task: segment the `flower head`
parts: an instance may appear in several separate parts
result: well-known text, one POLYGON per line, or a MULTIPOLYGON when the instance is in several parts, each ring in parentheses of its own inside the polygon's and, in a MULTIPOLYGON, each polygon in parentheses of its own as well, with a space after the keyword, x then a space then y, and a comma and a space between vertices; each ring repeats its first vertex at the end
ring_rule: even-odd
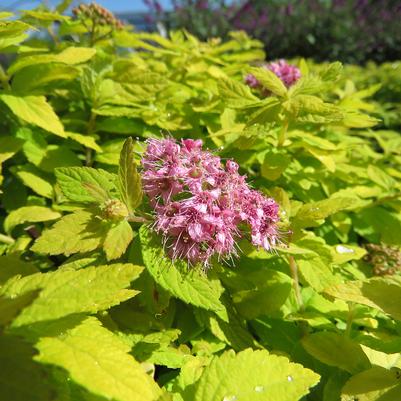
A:
POLYGON ((181 258, 192 264, 199 262, 208 267, 213 256, 224 259, 236 254, 235 244, 245 233, 242 227, 247 226, 252 244, 269 250, 277 243, 278 237, 277 227, 278 215, 278 206, 272 198, 268 198, 258 191, 251 189, 246 182, 246 178, 238 173, 239 165, 230 159, 224 166, 218 156, 202 149, 202 141, 189 139, 183 140, 179 143, 172 139, 149 139, 142 159, 143 173, 142 178, 144 191, 148 196, 155 213, 154 230, 162 235, 165 244, 172 259, 181 258))
MULTIPOLYGON (((281 59, 274 62, 264 64, 263 68, 267 69, 273 72, 284 84, 287 88, 291 86, 297 82, 300 79, 301 75, 300 69, 295 66, 290 64, 288 64, 285 60, 281 59)), ((245 83, 252 88, 260 88, 261 85, 257 78, 252 74, 247 74, 245 78, 245 83)))

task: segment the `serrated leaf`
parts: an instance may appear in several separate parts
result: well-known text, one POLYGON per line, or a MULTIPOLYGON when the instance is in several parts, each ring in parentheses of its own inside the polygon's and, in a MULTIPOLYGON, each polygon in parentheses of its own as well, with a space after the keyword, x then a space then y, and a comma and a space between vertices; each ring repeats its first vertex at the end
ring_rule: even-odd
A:
POLYGON ((287 88, 278 76, 271 71, 263 67, 253 68, 249 70, 251 74, 253 74, 263 87, 279 97, 284 97, 287 93, 287 88))
POLYGON ((171 294, 187 303, 215 312, 218 316, 227 322, 227 312, 220 298, 224 290, 219 280, 216 278, 207 277, 195 269, 188 269, 187 264, 183 261, 178 260, 173 263, 172 260, 168 259, 156 238, 144 225, 140 230, 140 235, 142 247, 142 254, 145 265, 147 269, 157 283, 171 294))
POLYGON ((307 351, 310 354, 320 361, 328 365, 337 367, 352 373, 357 373, 371 367, 369 360, 358 343, 342 335, 332 332, 317 332, 304 337, 301 341, 303 346, 307 351))
POLYGON ((5 283, 1 291, 6 297, 16 297, 31 291, 42 289, 39 295, 29 307, 25 308, 13 322, 12 326, 17 327, 29 325, 34 323, 55 320, 73 313, 92 313, 107 309, 135 296, 139 291, 125 289, 142 272, 143 268, 130 264, 114 264, 103 266, 94 266, 79 270, 62 270, 46 273, 38 273, 5 283))
POLYGON ((117 190, 115 183, 117 176, 102 169, 96 169, 88 167, 67 167, 65 168, 57 168, 55 171, 58 183, 64 195, 71 201, 86 203, 91 203, 99 200, 98 196, 94 196, 93 190, 98 188, 98 193, 104 193, 106 197, 111 198, 112 196, 117 190), (89 187, 85 185, 89 183, 89 187))
POLYGON ((330 198, 323 200, 311 203, 304 204, 298 211, 293 221, 293 225, 299 228, 310 227, 318 225, 318 220, 324 219, 333 214, 337 213, 338 211, 346 209, 358 202, 356 198, 339 196, 331 196, 330 198))
POLYGON ((240 108, 254 104, 258 103, 260 100, 255 96, 252 93, 248 86, 229 78, 221 78, 218 82, 218 86, 221 97, 229 108, 240 108))
POLYGON ((108 330, 102 327, 99 321, 94 318, 89 318, 80 325, 66 332, 62 337, 41 339, 37 345, 40 355, 35 358, 39 362, 58 366, 68 371, 73 380, 93 393, 106 398, 118 401, 155 401, 161 398, 162 392, 158 386, 135 359, 129 353, 131 347, 108 330))
POLYGON ((107 260, 112 260, 120 257, 124 253, 134 237, 133 231, 130 225, 127 221, 123 220, 112 227, 108 232, 106 236, 105 240, 103 244, 103 249, 106 254, 107 260))
POLYGON ((68 256, 74 253, 83 252, 88 252, 98 248, 101 246, 110 227, 108 223, 97 218, 89 211, 79 210, 71 214, 65 216, 57 222, 49 229, 45 230, 32 247, 31 250, 38 253, 54 255, 61 254, 68 256))
POLYGON ((134 148, 132 138, 130 137, 125 141, 120 155, 119 170, 119 185, 122 197, 124 202, 127 207, 129 212, 133 213, 136 208, 140 205, 142 198, 142 187, 141 178, 137 171, 136 165, 134 159, 134 148))
POLYGON ((381 278, 374 278, 364 281, 353 281, 341 284, 325 289, 326 293, 334 297, 347 301, 362 304, 379 310, 389 314, 397 320, 401 320, 401 310, 400 306, 401 302, 401 278, 397 276, 381 278))
POLYGON ((1 94, 0 98, 11 110, 15 115, 30 124, 36 125, 45 130, 64 138, 66 137, 63 126, 57 115, 44 96, 17 96, 6 94, 1 94))
POLYGON ((12 211, 9 213, 4 222, 4 228, 7 233, 11 233, 14 227, 20 224, 27 222, 42 222, 47 221, 54 220, 62 216, 60 213, 46 207, 36 206, 26 206, 12 211))
POLYGON ((254 401, 258 400, 269 401, 295 401, 300 399, 309 392, 309 388, 317 384, 320 376, 299 364, 292 363, 285 357, 270 354, 265 350, 255 350, 248 349, 236 354, 232 351, 226 352, 219 357, 214 357, 210 365, 205 368, 199 380, 195 385, 194 394, 188 401, 200 401, 233 400, 254 401))

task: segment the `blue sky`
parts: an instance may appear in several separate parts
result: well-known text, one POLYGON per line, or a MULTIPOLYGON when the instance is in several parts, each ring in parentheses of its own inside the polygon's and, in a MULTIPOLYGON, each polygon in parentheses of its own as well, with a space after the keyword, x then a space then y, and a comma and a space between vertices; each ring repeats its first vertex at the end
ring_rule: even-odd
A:
MULTIPOLYGON (((107 8, 115 12, 128 11, 146 11, 147 9, 142 0, 97 0, 97 4, 98 3, 107 8)), ((15 8, 20 9, 30 9, 42 2, 41 1, 35 0, 0 0, 0 10, 9 8, 10 6, 18 4, 15 8)), ((160 0, 160 2, 165 9, 171 8, 171 0, 160 0)), ((52 4, 57 4, 58 1, 51 0, 46 2, 52 4)))

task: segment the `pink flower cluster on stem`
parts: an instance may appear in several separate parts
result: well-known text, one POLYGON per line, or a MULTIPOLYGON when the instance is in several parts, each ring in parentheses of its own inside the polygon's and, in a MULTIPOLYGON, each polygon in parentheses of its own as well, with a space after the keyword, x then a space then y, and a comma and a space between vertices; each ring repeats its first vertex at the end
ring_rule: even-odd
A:
POLYGON ((236 255, 236 242, 248 231, 253 245, 269 250, 278 242, 278 205, 273 199, 265 196, 260 192, 250 188, 246 182, 245 177, 238 173, 238 164, 230 160, 223 165, 221 159, 210 152, 202 150, 202 141, 189 139, 178 142, 172 139, 149 139, 142 159, 143 173, 142 178, 144 191, 147 195, 155 212, 154 230, 161 234, 170 257, 174 260, 178 258, 187 260, 190 264, 201 263, 207 268, 213 255, 223 260, 236 255))
MULTIPOLYGON (((291 86, 298 81, 301 76, 300 70, 295 66, 287 63, 285 60, 282 59, 275 62, 268 63, 263 65, 263 67, 273 72, 284 84, 287 88, 291 86)), ((257 88, 261 86, 260 83, 253 74, 248 74, 245 78, 245 83, 253 88, 257 88)))

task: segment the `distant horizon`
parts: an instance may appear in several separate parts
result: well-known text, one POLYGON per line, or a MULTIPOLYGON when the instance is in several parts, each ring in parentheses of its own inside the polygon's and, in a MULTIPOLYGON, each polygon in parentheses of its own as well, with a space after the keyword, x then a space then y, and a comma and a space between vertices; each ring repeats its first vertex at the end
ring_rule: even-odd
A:
MULTIPOLYGON (((120 13, 127 12, 143 12, 148 10, 148 7, 144 4, 143 0, 96 0, 97 3, 114 12, 120 13)), ((15 10, 31 9, 37 6, 42 3, 53 5, 57 5, 61 1, 53 0, 49 1, 31 0, 1 0, 0 10, 8 10, 11 8, 15 10)), ((159 0, 160 3, 165 10, 172 10, 172 4, 171 0, 159 0)), ((74 2, 79 3, 84 2, 88 3, 92 2, 87 0, 85 1, 74 2)))

